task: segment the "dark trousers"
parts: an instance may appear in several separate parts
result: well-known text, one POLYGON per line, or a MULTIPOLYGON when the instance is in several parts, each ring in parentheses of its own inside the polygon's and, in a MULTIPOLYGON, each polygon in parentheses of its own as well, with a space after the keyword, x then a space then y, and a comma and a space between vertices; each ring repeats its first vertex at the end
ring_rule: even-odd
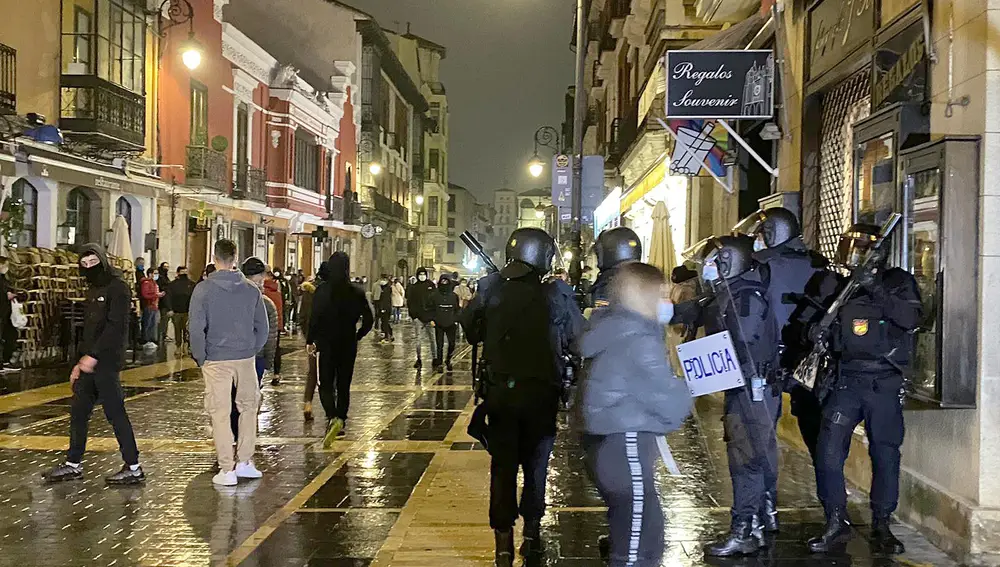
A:
POLYGON ((822 407, 816 397, 811 391, 800 385, 795 385, 789 391, 792 415, 796 417, 801 436, 809 452, 815 467, 816 457, 816 447, 822 421, 822 407))
POLYGON ((357 344, 352 341, 338 345, 334 348, 323 348, 319 354, 319 390, 321 403, 328 418, 340 418, 346 422, 350 403, 350 389, 357 353, 357 344))
POLYGON ((392 322, 392 314, 391 309, 384 309, 379 312, 380 318, 380 324, 381 330, 387 338, 393 338, 393 331, 391 326, 392 322))
POLYGON ((0 360, 0 364, 9 364, 17 347, 18 331, 11 322, 9 311, 4 315, 0 314, 0 318, 2 318, 2 330, 0 330, 0 340, 2 340, 2 360, 0 360))
POLYGON ((734 518, 748 519, 760 511, 766 491, 776 488, 778 471, 778 452, 775 428, 781 406, 781 396, 766 390, 763 401, 757 402, 752 401, 751 393, 744 388, 725 391, 724 413, 723 422, 729 468, 732 481, 734 502, 731 511, 734 518))
MULTIPOLYGON (((240 412, 238 411, 236 403, 237 389, 234 383, 231 394, 232 408, 230 416, 231 424, 231 429, 233 433, 234 441, 238 439, 238 428, 240 412)), ((263 375, 266 367, 266 362, 263 357, 259 356, 255 358, 255 368, 257 376, 258 386, 258 391, 261 388, 263 375)))
POLYGON ((874 518, 888 517, 897 507, 900 464, 900 449, 904 436, 903 412, 900 397, 902 378, 897 374, 874 374, 861 376, 844 374, 824 407, 822 424, 817 445, 816 472, 818 492, 827 513, 846 508, 845 479, 843 469, 849 450, 854 429, 860 422, 864 421, 872 467, 872 480, 870 492, 870 503, 874 518))
POLYGON ((553 387, 538 388, 515 383, 513 388, 507 388, 507 380, 500 380, 501 386, 490 387, 486 403, 489 423, 488 442, 491 456, 490 503, 489 517, 491 528, 498 530, 510 530, 514 525, 519 514, 527 526, 539 522, 544 515, 546 476, 555 436, 555 418, 557 410, 557 396, 553 387), (517 499, 517 478, 519 469, 524 473, 524 485, 519 506, 517 499))
POLYGON ((70 425, 70 447, 68 452, 67 461, 73 463, 81 463, 86 448, 89 422, 95 404, 100 399, 106 417, 114 430, 124 462, 128 465, 136 465, 139 461, 139 454, 133 430, 124 405, 124 396, 117 368, 102 368, 99 363, 93 374, 82 373, 73 386, 70 425))
POLYGON ((607 514, 610 531, 610 567, 634 566, 639 567, 659 567, 664 550, 664 519, 655 484, 654 475, 659 454, 655 434, 644 432, 632 432, 600 436, 584 435, 583 442, 588 470, 608 508, 607 514))
POLYGON ((457 325, 453 325, 448 327, 435 326, 435 333, 437 350, 436 351, 436 360, 439 365, 443 361, 449 361, 450 363, 455 348, 457 325), (447 337, 448 341, 447 357, 443 359, 444 347, 444 337, 447 337))
POLYGON ((279 375, 281 374, 282 363, 281 342, 281 336, 282 335, 278 334, 276 340, 275 352, 274 357, 273 370, 274 374, 279 375))

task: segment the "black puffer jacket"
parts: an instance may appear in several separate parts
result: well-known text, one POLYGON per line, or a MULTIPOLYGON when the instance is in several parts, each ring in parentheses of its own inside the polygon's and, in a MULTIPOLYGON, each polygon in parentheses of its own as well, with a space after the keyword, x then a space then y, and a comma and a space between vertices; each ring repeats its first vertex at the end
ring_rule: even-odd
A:
POLYGON ((450 328, 457 324, 459 311, 459 302, 458 297, 454 292, 450 286, 440 286, 430 295, 431 319, 437 326, 444 328, 450 328))

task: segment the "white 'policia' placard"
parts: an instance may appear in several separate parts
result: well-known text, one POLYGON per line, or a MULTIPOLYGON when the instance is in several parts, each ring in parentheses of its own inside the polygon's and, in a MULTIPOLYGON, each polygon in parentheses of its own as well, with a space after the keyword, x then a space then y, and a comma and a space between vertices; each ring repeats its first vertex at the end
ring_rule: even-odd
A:
POLYGON ((681 344, 676 347, 690 392, 695 397, 744 386, 745 380, 729 332, 720 332, 703 338, 681 344))

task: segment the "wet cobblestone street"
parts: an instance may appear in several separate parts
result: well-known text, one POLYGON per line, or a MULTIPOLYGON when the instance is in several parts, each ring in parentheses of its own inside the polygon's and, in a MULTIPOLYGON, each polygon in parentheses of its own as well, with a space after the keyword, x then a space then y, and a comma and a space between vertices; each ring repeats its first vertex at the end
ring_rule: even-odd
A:
MULTIPOLYGON (((148 483, 133 489, 106 488, 102 476, 121 466, 115 440, 101 410, 93 414, 83 482, 44 485, 40 473, 63 460, 68 440, 69 383, 50 372, 4 389, 0 401, 0 566, 202 565, 291 566, 491 566, 493 537, 486 522, 489 456, 464 433, 473 407, 466 346, 452 373, 414 372, 411 327, 400 325, 393 345, 379 345, 366 338, 358 355, 347 436, 327 452, 320 446, 325 419, 317 395, 315 421, 305 421, 301 410, 307 360, 298 340, 287 340, 282 384, 265 386, 256 463, 265 478, 225 489, 212 486, 214 450, 206 430, 200 373, 190 359, 173 358, 124 371, 128 409, 139 443, 148 483)), ((844 555, 809 556, 804 543, 823 521, 807 456, 783 445, 779 500, 783 528, 770 550, 755 558, 705 562, 700 548, 728 527, 731 492, 720 419, 721 403, 700 399, 695 417, 668 439, 683 474, 673 478, 661 467, 658 478, 667 524, 667 553, 663 565, 832 566, 955 565, 917 533, 902 525, 897 530, 909 550, 902 558, 872 557, 861 525, 844 555)), ((603 504, 583 467, 582 451, 563 420, 550 467, 544 534, 548 549, 546 564, 557 566, 599 566, 597 538, 607 530, 603 504)), ((865 519, 862 494, 851 512, 855 519, 865 519)))

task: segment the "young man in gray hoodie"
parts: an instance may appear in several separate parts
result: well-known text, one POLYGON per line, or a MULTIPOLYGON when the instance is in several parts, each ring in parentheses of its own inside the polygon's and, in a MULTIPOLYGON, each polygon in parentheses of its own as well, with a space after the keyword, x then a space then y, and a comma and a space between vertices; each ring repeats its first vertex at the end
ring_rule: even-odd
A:
POLYGON ((233 487, 239 478, 259 478, 263 475, 253 466, 252 459, 255 447, 259 388, 255 366, 256 355, 267 343, 269 328, 263 297, 259 289, 239 272, 234 270, 236 259, 236 245, 232 240, 220 239, 214 246, 214 264, 217 270, 196 287, 191 298, 189 314, 189 330, 192 355, 202 370, 206 385, 205 406, 211 418, 220 471, 213 479, 214 484, 233 487), (232 448, 234 439, 229 421, 232 408, 231 390, 234 383, 237 390, 236 407, 239 412, 239 436, 235 459, 232 448))

